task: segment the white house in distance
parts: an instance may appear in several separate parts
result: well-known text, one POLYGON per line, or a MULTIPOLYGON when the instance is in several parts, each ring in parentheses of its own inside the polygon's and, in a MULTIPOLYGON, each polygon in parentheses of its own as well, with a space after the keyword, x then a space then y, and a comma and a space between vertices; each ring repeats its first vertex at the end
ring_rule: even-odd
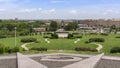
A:
POLYGON ((70 32, 56 32, 56 34, 57 34, 59 38, 67 38, 69 33, 70 32))
POLYGON ((110 33, 111 29, 109 28, 97 28, 96 31, 98 33, 110 33))

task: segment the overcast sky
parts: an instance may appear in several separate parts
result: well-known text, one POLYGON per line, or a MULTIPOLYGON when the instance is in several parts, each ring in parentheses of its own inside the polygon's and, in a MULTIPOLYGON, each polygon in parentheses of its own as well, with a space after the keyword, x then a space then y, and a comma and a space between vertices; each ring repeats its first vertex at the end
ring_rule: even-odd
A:
POLYGON ((91 19, 108 18, 120 18, 120 0, 0 0, 0 19, 12 19, 16 18, 23 19, 91 19))

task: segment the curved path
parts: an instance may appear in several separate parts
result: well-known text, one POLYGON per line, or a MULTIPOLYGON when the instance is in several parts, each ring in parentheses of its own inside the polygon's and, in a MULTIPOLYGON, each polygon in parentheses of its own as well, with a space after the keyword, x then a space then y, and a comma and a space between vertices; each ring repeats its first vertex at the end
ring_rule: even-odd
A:
POLYGON ((44 40, 48 43, 49 43, 51 42, 47 39, 44 40))
POLYGON ((103 45, 96 43, 92 43, 90 44, 94 44, 98 46, 96 49, 99 53, 100 51, 103 47, 103 45))
POLYGON ((73 42, 76 43, 80 41, 80 39, 77 39, 77 40, 73 42))
POLYGON ((29 48, 25 46, 32 43, 26 43, 22 45, 21 46, 24 50, 29 51, 29 48))

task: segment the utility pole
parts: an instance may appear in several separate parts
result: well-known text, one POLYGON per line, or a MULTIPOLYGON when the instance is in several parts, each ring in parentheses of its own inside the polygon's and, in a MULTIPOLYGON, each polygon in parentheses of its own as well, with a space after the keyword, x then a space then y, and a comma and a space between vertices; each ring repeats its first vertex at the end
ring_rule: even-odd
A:
POLYGON ((15 26, 14 30, 15 28, 15 48, 16 46, 16 30, 17 28, 15 26))

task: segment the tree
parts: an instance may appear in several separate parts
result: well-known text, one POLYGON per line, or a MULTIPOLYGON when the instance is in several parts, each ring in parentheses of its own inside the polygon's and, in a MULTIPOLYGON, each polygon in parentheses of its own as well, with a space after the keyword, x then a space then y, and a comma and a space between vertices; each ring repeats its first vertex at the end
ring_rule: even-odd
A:
POLYGON ((58 25, 56 21, 51 21, 50 26, 50 31, 56 31, 58 29, 58 25))
POLYGON ((78 24, 75 22, 69 22, 68 25, 65 26, 65 30, 76 30, 78 28, 78 24))

